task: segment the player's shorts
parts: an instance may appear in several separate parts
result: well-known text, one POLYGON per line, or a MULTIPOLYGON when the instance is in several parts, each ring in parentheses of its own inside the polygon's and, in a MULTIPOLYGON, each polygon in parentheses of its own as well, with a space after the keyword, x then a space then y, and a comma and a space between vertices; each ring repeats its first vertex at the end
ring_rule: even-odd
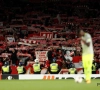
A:
POLYGON ((82 55, 82 59, 83 67, 85 68, 89 68, 90 67, 91 69, 93 60, 93 54, 88 54, 86 55, 82 55))

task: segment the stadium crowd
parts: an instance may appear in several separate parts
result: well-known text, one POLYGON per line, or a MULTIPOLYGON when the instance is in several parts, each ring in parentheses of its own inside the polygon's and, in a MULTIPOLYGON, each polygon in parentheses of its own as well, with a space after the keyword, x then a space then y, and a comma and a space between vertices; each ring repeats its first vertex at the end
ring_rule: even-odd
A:
MULTIPOLYGON (((100 27, 100 12, 98 7, 100 3, 95 4, 91 2, 72 2, 74 3, 68 2, 63 2, 59 1, 53 2, 53 1, 50 3, 42 2, 35 4, 27 3, 29 4, 23 3, 25 4, 21 3, 17 5, 13 6, 11 3, 7 6, 1 6, 0 11, 0 68, 2 71, 2 66, 6 64, 5 63, 13 67, 12 68, 12 69, 20 64, 25 67, 26 71, 28 67, 34 68, 31 66, 33 65, 35 60, 39 59, 39 61, 42 65, 42 69, 46 69, 50 67, 50 64, 54 62, 54 58, 60 69, 59 73, 62 73, 73 67, 77 69, 77 71, 82 70, 81 55, 81 49, 78 33, 79 30, 82 29, 88 32, 92 35, 93 39, 94 49, 95 55, 93 64, 95 65, 95 73, 98 73, 98 71, 100 67, 100 48, 99 50, 100 44, 100 31, 99 33, 100 27), (46 59, 42 58, 38 58, 36 52, 40 52, 44 51, 48 51, 45 55, 46 59), (92 4, 91 6, 88 4, 92 4)), ((2 5, 4 5, 4 2, 2 2, 2 5)), ((15 72, 14 69, 13 72, 15 72)))

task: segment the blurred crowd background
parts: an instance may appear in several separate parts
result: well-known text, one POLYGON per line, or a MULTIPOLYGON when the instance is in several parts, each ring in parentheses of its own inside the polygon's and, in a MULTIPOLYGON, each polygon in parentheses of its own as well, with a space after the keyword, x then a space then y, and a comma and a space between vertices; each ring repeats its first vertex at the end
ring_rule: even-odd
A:
MULTIPOLYGON (((82 70, 81 55, 81 49, 80 42, 78 38, 79 37, 78 32, 81 28, 82 29, 91 34, 93 38, 94 52, 95 52, 94 61, 96 64, 96 69, 97 73, 99 73, 100 63, 100 48, 99 50, 100 44, 100 8, 100 4, 99 0, 47 0, 0 0, 0 68, 1 66, 1 69, 5 62, 9 62, 7 63, 14 69, 12 73, 15 74, 16 72, 15 68, 19 65, 20 61, 24 67, 25 66, 27 72, 27 69, 32 68, 33 63, 36 58, 37 57, 36 52, 49 51, 43 55, 45 56, 40 58, 39 57, 39 61, 42 65, 42 69, 46 70, 56 57, 56 62, 60 67, 63 72, 67 72, 67 69, 71 68, 70 64, 74 64, 76 69, 79 71, 82 70), (43 59, 48 57, 48 60, 43 59)), ((33 74, 33 70, 29 70, 32 71, 33 74)))

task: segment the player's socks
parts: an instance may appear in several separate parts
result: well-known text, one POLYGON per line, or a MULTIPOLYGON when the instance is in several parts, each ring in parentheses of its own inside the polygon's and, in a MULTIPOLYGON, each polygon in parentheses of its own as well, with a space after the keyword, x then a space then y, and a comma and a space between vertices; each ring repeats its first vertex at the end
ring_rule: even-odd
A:
POLYGON ((88 79, 89 81, 88 77, 89 79, 88 74, 87 68, 84 68, 85 80, 86 83, 88 79))
POLYGON ((91 83, 91 68, 88 68, 87 71, 86 77, 87 83, 91 83))

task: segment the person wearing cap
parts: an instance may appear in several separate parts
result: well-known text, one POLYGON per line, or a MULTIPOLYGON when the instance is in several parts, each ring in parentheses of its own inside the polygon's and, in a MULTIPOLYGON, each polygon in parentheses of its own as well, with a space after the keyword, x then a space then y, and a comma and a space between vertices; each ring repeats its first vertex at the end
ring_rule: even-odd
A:
POLYGON ((2 74, 11 74, 11 68, 8 63, 9 62, 5 62, 4 65, 3 67, 2 65, 2 74))
POLYGON ((35 74, 40 74, 41 72, 41 66, 38 59, 35 59, 35 64, 33 64, 34 75, 35 74))
POLYGON ((77 71, 74 64, 72 64, 70 70, 69 68, 68 74, 77 74, 77 71))
POLYGON ((17 66, 17 70, 18 74, 25 74, 26 72, 26 71, 23 65, 21 64, 23 63, 19 63, 18 68, 17 66))
POLYGON ((53 63, 51 63, 49 69, 48 67, 48 71, 51 73, 49 74, 58 74, 60 70, 60 68, 56 62, 56 58, 54 58, 53 61, 53 63))

